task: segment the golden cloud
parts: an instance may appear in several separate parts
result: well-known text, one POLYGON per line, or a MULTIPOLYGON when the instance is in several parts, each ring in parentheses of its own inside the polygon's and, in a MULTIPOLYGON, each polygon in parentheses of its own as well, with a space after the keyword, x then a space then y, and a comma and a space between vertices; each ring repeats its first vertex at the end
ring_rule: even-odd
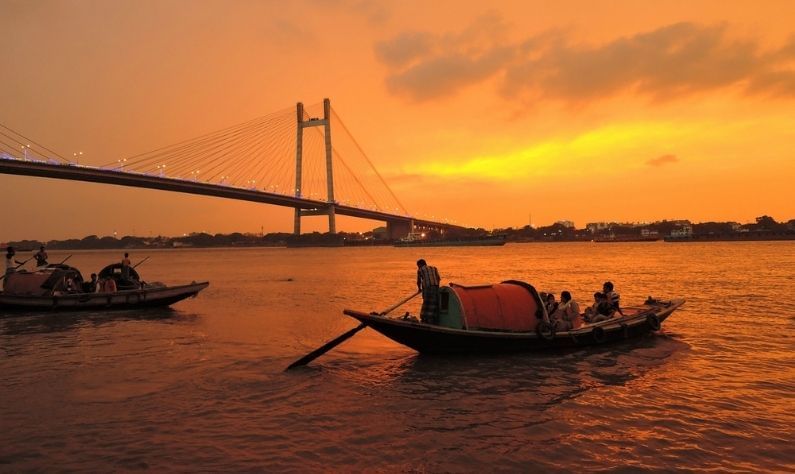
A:
POLYGON ((478 20, 458 34, 435 34, 427 32, 407 32, 375 46, 377 57, 390 68, 385 82, 391 92, 414 101, 423 101, 452 95, 471 85, 498 78, 500 93, 507 98, 550 99, 571 102, 591 101, 630 91, 655 100, 672 100, 700 92, 707 92, 738 85, 745 93, 795 97, 795 37, 779 49, 763 51, 757 39, 734 39, 726 25, 709 26, 686 22, 678 23, 597 45, 574 44, 562 33, 547 33, 530 37, 518 43, 503 43, 499 19, 492 16, 478 20))

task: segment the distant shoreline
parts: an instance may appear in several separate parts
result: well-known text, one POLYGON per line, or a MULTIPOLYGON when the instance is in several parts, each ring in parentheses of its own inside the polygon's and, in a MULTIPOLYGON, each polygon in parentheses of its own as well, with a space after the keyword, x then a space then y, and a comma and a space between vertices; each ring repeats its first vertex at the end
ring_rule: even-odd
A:
MULTIPOLYGON (((426 246, 457 246, 462 241, 474 241, 499 238, 501 243, 542 243, 565 242, 628 243, 664 241, 676 243, 701 242, 795 241, 795 218, 785 222, 778 222, 770 216, 765 215, 756 218, 754 223, 742 224, 735 222, 706 222, 693 224, 688 220, 666 220, 649 223, 628 223, 608 222, 588 223, 584 229, 576 229, 572 221, 559 221, 552 225, 535 228, 530 225, 500 229, 469 228, 444 231, 439 229, 416 229, 409 234, 426 246)), ((367 232, 308 233, 296 234, 286 232, 210 234, 206 232, 196 232, 179 236, 151 236, 147 237, 126 235, 122 237, 90 235, 81 239, 70 239, 42 241, 30 239, 2 243, 2 246, 14 246, 19 252, 37 249, 42 245, 51 250, 102 250, 180 248, 313 247, 353 247, 392 246, 405 241, 383 226, 367 232)))
POLYGON ((781 224, 768 216, 759 216, 755 223, 743 224, 731 222, 710 222, 693 224, 686 220, 662 221, 646 224, 618 223, 589 223, 585 229, 576 229, 571 221, 561 221, 549 226, 534 228, 529 225, 519 228, 492 229, 471 228, 448 231, 429 229, 409 233, 411 244, 405 244, 409 239, 389 232, 385 226, 366 232, 308 233, 296 234, 284 232, 211 234, 206 232, 196 232, 179 236, 140 236, 126 235, 122 237, 90 235, 80 239, 75 238, 45 241, 26 239, 1 244, 4 246, 12 246, 18 251, 36 250, 42 245, 51 250, 104 250, 180 248, 323 247, 420 246, 460 246, 462 242, 474 241, 499 240, 499 244, 514 243, 590 242, 601 243, 645 243, 662 241, 675 243, 704 242, 795 241, 795 218, 781 224))
MULTIPOLYGON (((332 245, 324 244, 304 244, 300 245, 272 244, 224 245, 200 245, 163 247, 141 246, 113 247, 73 247, 59 246, 46 248, 52 251, 116 251, 121 250, 154 251, 182 250, 267 248, 280 249, 323 248, 350 248, 395 247, 389 242, 368 244, 332 245)), ((507 241, 506 244, 549 244, 578 243, 589 244, 593 243, 622 244, 686 243, 737 242, 772 242, 795 241, 795 235, 770 238, 761 238, 757 237, 749 238, 724 237, 696 238, 685 239, 681 238, 669 238, 654 240, 627 240, 601 241, 576 239, 566 240, 527 240, 507 241)), ((13 246, 18 253, 38 251, 38 247, 33 248, 13 246)), ((440 244, 429 247, 447 247, 447 245, 440 244)), ((457 247, 452 244, 448 247, 457 247)))

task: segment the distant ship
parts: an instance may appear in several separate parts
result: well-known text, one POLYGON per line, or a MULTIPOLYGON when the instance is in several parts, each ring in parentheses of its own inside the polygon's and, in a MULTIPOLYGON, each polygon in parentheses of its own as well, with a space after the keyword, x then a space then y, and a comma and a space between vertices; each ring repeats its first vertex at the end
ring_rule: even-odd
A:
POLYGON ((455 239, 426 239, 420 234, 411 233, 405 238, 401 239, 393 244, 396 247, 428 247, 451 246, 500 246, 505 245, 506 241, 505 235, 486 236, 482 237, 455 239))
POLYGON ((608 242, 614 243, 621 242, 652 242, 661 240, 660 236, 636 236, 628 235, 624 236, 620 235, 610 235, 612 236, 600 237, 594 238, 593 241, 601 243, 608 242))

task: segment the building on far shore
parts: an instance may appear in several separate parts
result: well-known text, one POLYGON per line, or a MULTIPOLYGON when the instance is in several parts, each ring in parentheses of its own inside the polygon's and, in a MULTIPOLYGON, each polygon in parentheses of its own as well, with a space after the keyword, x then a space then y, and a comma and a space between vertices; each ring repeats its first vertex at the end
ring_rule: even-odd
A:
POLYGON ((595 223, 590 223, 586 224, 586 229, 592 234, 594 234, 601 230, 608 229, 610 226, 610 224, 606 222, 597 222, 595 223))
POLYGON ((567 220, 560 220, 555 222, 555 223, 567 228, 571 229, 575 229, 575 225, 573 221, 567 220))
POLYGON ((677 223, 678 227, 671 230, 670 236, 674 238, 687 238, 692 237, 693 233, 692 225, 688 221, 684 221, 687 223, 677 223))

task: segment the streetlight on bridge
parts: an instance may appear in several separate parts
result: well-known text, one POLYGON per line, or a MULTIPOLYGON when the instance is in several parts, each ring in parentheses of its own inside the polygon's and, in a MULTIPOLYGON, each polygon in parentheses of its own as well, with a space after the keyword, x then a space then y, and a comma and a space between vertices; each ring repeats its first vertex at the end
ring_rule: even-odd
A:
POLYGON ((76 164, 79 164, 79 160, 83 153, 82 151, 78 152, 74 152, 73 155, 76 164))
POLYGON ((21 148, 23 152, 24 160, 27 161, 27 153, 30 148, 30 145, 28 144, 26 145, 22 145, 21 148))

